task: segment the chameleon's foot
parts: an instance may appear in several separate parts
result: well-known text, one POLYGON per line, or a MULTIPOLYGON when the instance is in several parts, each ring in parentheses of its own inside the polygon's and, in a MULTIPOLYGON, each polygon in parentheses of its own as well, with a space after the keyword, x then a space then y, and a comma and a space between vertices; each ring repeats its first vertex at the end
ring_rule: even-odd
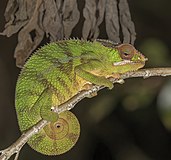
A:
POLYGON ((93 86, 93 84, 91 83, 85 83, 81 89, 82 90, 90 90, 93 86))
POLYGON ((105 77, 107 78, 120 79, 120 74, 116 73, 112 74, 105 77))
POLYGON ((123 84, 125 82, 120 76, 120 74, 111 74, 113 75, 109 75, 105 78, 108 78, 111 82, 114 78, 116 80, 114 81, 120 84, 123 84))
POLYGON ((100 80, 100 85, 102 85, 110 89, 111 90, 114 86, 112 82, 108 79, 104 77, 101 77, 100 80))
POLYGON ((41 112, 41 118, 50 122, 56 122, 57 121, 59 117, 58 114, 50 110, 51 111, 46 112, 48 111, 44 112, 41 112))
MULTIPOLYGON (((90 90, 93 86, 93 84, 91 83, 88 83, 84 84, 84 86, 80 89, 83 90, 90 90)), ((87 98, 91 98, 95 96, 97 96, 97 92, 95 92, 91 93, 88 97, 87 95, 87 98)))
POLYGON ((110 80, 115 79, 117 83, 122 84, 125 82, 122 78, 121 80, 120 74, 113 74, 106 77, 107 78, 110 80))

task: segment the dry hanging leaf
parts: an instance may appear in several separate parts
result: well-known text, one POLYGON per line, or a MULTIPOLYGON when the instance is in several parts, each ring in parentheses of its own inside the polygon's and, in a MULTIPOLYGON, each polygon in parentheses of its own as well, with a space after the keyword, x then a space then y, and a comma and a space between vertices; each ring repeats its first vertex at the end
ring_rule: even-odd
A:
POLYGON ((106 29, 105 31, 109 40, 116 42, 121 42, 121 37, 123 37, 123 41, 129 43, 134 43, 135 37, 135 30, 133 22, 132 23, 128 5, 127 0, 84 0, 80 1, 74 0, 47 0, 16 0, 9 0, 4 14, 7 24, 6 22, 5 28, 1 35, 5 35, 8 37, 18 32, 18 43, 15 50, 14 56, 16 59, 16 66, 22 67, 27 59, 30 55, 38 46, 41 42, 45 36, 51 40, 49 41, 54 41, 65 38, 69 38, 72 33, 74 28, 77 27, 77 24, 82 22, 75 31, 81 30, 79 38, 90 39, 94 39, 98 38, 99 34, 103 30, 100 30, 100 26, 104 21, 106 29), (81 9, 81 3, 84 6, 81 9))

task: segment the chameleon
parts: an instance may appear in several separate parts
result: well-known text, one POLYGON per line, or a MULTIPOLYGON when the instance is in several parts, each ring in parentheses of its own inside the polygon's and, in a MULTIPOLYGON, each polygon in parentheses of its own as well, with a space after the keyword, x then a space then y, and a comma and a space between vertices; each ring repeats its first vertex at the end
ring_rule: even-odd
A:
POLYGON ((60 155, 70 150, 78 140, 80 132, 80 125, 75 115, 71 111, 66 111, 59 114, 53 112, 51 107, 55 107, 65 102, 81 91, 89 89, 93 84, 103 86, 112 89, 114 84, 109 79, 110 77, 119 78, 120 74, 137 70, 145 65, 146 57, 135 49, 133 45, 129 44, 116 44, 111 41, 103 40, 97 40, 91 41, 75 39, 69 39, 67 40, 61 40, 47 44, 39 49, 32 55, 29 58, 23 67, 17 80, 15 96, 15 105, 19 127, 22 133, 26 131, 42 119, 46 120, 50 123, 29 139, 28 144, 36 151, 46 155, 60 155))

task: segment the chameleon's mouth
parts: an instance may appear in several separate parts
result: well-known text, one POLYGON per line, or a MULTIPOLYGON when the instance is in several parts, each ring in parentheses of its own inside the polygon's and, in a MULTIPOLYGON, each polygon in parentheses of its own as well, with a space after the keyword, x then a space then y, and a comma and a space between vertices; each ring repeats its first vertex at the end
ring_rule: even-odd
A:
POLYGON ((130 60, 125 60, 118 62, 114 62, 113 64, 114 66, 123 65, 130 63, 132 63, 132 61, 130 60))
POLYGON ((113 64, 114 66, 118 66, 128 64, 138 64, 136 63, 144 64, 146 60, 147 61, 149 59, 145 58, 144 59, 143 61, 137 61, 125 60, 118 62, 114 62, 113 64))

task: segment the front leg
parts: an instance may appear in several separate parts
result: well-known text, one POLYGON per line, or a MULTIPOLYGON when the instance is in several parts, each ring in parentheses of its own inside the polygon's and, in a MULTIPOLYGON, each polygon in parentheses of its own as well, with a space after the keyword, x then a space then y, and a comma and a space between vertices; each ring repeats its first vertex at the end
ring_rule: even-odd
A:
POLYGON ((99 76, 92 73, 94 72, 92 71, 105 70, 105 68, 101 62, 97 60, 91 60, 87 63, 85 63, 75 67, 75 73, 82 78, 88 81, 89 82, 90 82, 97 85, 102 86, 102 85, 109 88, 110 89, 114 88, 113 87, 113 83, 109 80, 103 76, 99 76))

